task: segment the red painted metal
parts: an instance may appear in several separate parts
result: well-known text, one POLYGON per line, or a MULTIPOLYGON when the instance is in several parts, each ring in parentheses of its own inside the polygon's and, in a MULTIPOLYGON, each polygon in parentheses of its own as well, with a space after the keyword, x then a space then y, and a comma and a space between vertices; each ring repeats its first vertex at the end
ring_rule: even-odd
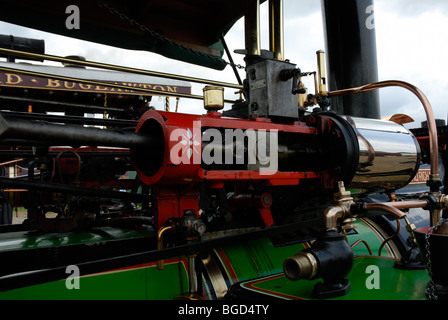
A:
MULTIPOLYGON (((328 180, 329 173, 323 170, 319 172, 309 171, 274 172, 267 175, 262 173, 258 170, 205 170, 201 165, 202 147, 202 131, 208 128, 221 129, 261 130, 268 132, 276 131, 280 133, 315 135, 320 134, 329 124, 324 121, 320 127, 314 123, 310 125, 304 122, 274 123, 265 118, 247 120, 243 119, 223 118, 219 112, 209 112, 205 115, 196 115, 166 112, 151 110, 143 115, 136 128, 136 133, 158 135, 159 139, 165 141, 162 150, 131 150, 132 162, 142 182, 149 185, 153 185, 154 195, 155 224, 157 228, 162 227, 170 217, 181 217, 185 210, 193 210, 198 216, 199 208, 199 183, 206 183, 212 188, 222 188, 226 182, 232 182, 238 184, 258 184, 266 186, 285 186, 298 185, 304 180, 314 180, 317 188, 324 182, 325 187, 331 187, 333 179, 328 180)), ((250 196, 238 195, 234 200, 234 204, 241 205, 247 201, 258 210, 266 226, 274 225, 274 221, 270 209, 270 204, 262 203, 259 196, 250 196)))

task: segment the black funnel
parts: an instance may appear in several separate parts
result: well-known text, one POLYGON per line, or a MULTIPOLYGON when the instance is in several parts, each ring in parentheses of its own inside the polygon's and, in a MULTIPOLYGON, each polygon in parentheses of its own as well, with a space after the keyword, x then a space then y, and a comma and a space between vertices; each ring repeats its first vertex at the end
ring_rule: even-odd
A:
POLYGON ((426 265, 432 281, 428 282, 427 294, 429 298, 434 298, 448 300, 448 232, 445 231, 448 227, 448 222, 444 222, 437 230, 433 232, 431 231, 427 242, 426 236, 430 228, 429 227, 419 228, 414 232, 418 245, 420 249, 422 258, 426 265), (428 247, 429 249, 429 256, 428 253, 428 247))

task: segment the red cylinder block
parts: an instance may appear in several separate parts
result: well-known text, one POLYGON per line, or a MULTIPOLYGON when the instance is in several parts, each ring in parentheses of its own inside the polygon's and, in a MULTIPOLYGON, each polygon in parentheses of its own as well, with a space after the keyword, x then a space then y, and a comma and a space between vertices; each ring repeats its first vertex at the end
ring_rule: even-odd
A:
MULTIPOLYGON (((133 162, 141 180, 148 185, 157 183, 166 184, 190 184, 195 182, 206 181, 218 185, 223 182, 228 181, 255 180, 270 185, 297 185, 301 179, 311 178, 315 179, 319 177, 314 170, 280 171, 275 165, 271 171, 268 167, 260 170, 260 147, 266 145, 259 142, 261 134, 266 135, 265 140, 271 134, 279 135, 285 133, 304 135, 317 135, 317 129, 300 122, 285 124, 272 123, 269 119, 248 120, 228 118, 221 118, 221 114, 217 112, 210 112, 206 115, 195 115, 165 112, 150 110, 141 118, 136 130, 137 134, 158 136, 160 141, 164 141, 164 145, 157 147, 151 146, 132 150, 133 162), (236 152, 234 143, 225 150, 215 146, 216 150, 224 152, 221 158, 223 167, 211 166, 204 165, 204 154, 207 150, 203 138, 208 130, 216 134, 222 134, 223 144, 225 139, 224 135, 229 133, 237 135, 242 133, 247 140, 247 135, 255 135, 253 142, 257 144, 256 146, 250 145, 251 141, 238 146, 244 148, 254 148, 255 154, 253 158, 254 166, 239 165, 233 162, 223 170, 225 165, 229 165, 225 160, 229 160, 224 153, 229 152, 232 156, 236 152)), ((278 157, 277 145, 273 150, 272 156, 278 157)))

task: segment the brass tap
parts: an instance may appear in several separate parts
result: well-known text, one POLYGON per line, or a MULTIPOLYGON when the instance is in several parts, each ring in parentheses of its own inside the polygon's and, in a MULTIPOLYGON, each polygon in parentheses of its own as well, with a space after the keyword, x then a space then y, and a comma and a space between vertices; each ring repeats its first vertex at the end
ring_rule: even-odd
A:
POLYGON ((343 218, 350 213, 351 205, 354 204, 353 198, 350 191, 346 191, 343 181, 338 181, 338 192, 335 193, 334 196, 335 205, 330 207, 325 210, 324 215, 324 222, 325 230, 330 231, 328 230, 333 230, 338 231, 338 225, 337 221, 342 218, 343 218))

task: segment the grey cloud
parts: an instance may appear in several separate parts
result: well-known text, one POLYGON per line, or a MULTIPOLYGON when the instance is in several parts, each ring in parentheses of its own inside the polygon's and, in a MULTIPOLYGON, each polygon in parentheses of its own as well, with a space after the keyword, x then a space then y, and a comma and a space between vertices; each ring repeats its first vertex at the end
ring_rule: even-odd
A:
POLYGON ((427 0, 423 1, 419 0, 375 0, 374 3, 377 4, 381 3, 381 5, 391 11, 397 12, 400 15, 404 17, 416 17, 422 14, 427 12, 431 12, 440 11, 448 14, 448 1, 444 0, 427 0))

